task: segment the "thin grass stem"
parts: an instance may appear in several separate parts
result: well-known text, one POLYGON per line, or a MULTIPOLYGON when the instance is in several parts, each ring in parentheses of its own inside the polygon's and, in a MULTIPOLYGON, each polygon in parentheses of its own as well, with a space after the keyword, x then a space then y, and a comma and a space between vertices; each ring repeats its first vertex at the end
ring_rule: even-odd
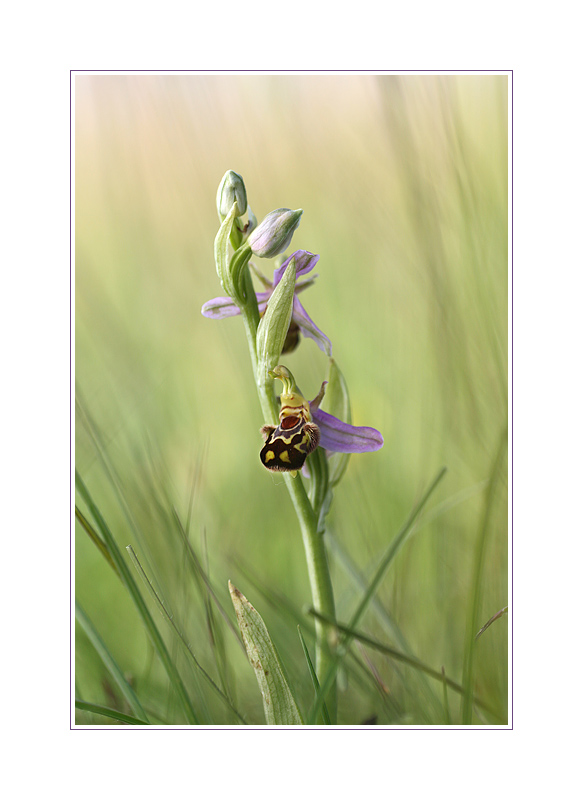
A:
POLYGON ((482 594, 482 587, 486 545, 491 513, 501 465, 506 453, 507 443, 507 429, 505 428, 501 436, 493 464, 486 493, 479 535, 477 540, 475 554, 474 571, 472 584, 473 588, 472 600, 467 624, 463 679, 465 689, 462 707, 462 721, 464 725, 470 725, 472 721, 474 670, 474 657, 477 640, 476 633, 478 626, 479 613, 482 594))
MULTIPOLYGON (((306 660, 316 695, 318 694, 320 687, 316 672, 313 665, 309 652, 302 633, 300 625, 298 625, 297 628, 299 637, 306 660)), ((326 725, 331 725, 326 703, 324 701, 322 708, 322 715, 326 725)))
POLYGON ((141 720, 143 724, 149 724, 148 717, 141 704, 136 694, 126 679, 122 671, 108 649, 90 620, 78 602, 79 601, 75 601, 75 615, 77 620, 105 666, 118 686, 123 696, 132 710, 135 716, 141 720))
POLYGON ((79 700, 75 700, 75 705, 76 709, 111 718, 129 725, 145 725, 150 723, 143 722, 144 720, 128 715, 111 708, 79 700))
MULTIPOLYGON (((351 626, 335 622, 333 626, 351 640, 354 639, 390 657, 418 670, 439 681, 444 682, 447 686, 463 696, 465 692, 465 687, 449 678, 444 673, 425 664, 417 658, 401 652, 356 630, 351 626)), ((501 721, 500 715, 494 708, 475 696, 473 702, 496 719, 501 721)), ((313 609, 308 612, 316 618, 323 617, 313 609)), ((324 620, 332 624, 329 619, 324 620)))
POLYGON ((155 588, 145 572, 133 548, 129 544, 126 548, 135 567, 162 615, 177 636, 195 665, 207 682, 219 696, 228 706, 243 724, 247 724, 245 720, 233 705, 227 696, 214 681, 202 666, 196 657, 190 645, 186 640, 174 621, 173 617, 168 611, 163 602, 157 593, 155 588))
POLYGON ((172 660, 161 635, 136 584, 128 566, 111 532, 78 472, 76 470, 76 486, 79 493, 88 507, 100 531, 109 553, 123 582, 126 587, 151 640, 153 646, 165 670, 170 682, 176 693, 188 722, 193 725, 198 724, 198 718, 183 682, 172 660))

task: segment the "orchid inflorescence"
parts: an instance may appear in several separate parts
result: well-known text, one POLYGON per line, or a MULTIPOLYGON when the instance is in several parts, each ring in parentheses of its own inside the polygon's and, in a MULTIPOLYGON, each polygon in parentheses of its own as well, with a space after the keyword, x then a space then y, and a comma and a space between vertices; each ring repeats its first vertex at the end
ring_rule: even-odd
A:
POLYGON ((221 182, 217 195, 217 209, 221 223, 213 245, 217 272, 226 296, 214 298, 203 305, 201 314, 215 320, 241 315, 245 327, 254 374, 265 423, 261 429, 264 441, 260 454, 261 463, 271 472, 282 473, 297 515, 305 548, 314 608, 329 621, 315 620, 317 680, 326 688, 327 717, 333 724, 336 717, 334 599, 323 536, 334 490, 346 470, 349 454, 375 451, 383 446, 383 436, 374 428, 352 426, 350 418, 350 405, 346 383, 334 359, 330 340, 311 319, 297 296, 314 284, 315 276, 310 275, 320 257, 308 250, 296 250, 287 258, 277 259, 272 281, 263 276, 251 261, 251 257, 270 258, 281 256, 288 247, 304 211, 279 208, 269 213, 259 225, 248 203, 243 177, 229 170, 221 182), (297 347, 302 336, 313 339, 329 360, 328 380, 323 382, 317 396, 310 403, 304 398, 288 368, 281 363, 281 357, 297 347), (274 389, 275 378, 284 385, 278 403, 274 389), (339 416, 320 410, 327 389, 326 402, 339 416), (257 292, 253 286, 252 271, 262 284, 262 290, 257 292), (301 480, 293 480, 301 470, 307 482, 307 490, 301 480))
MULTIPOLYGON (((301 394, 290 371, 279 363, 280 357, 296 348, 302 335, 313 340, 330 359, 331 376, 340 373, 332 357, 332 345, 329 339, 312 320, 297 296, 314 284, 316 275, 306 278, 319 260, 319 256, 306 250, 297 250, 275 268, 271 282, 250 261, 251 257, 270 258, 282 254, 289 245, 301 218, 302 210, 278 209, 269 213, 259 225, 247 202, 246 191, 242 176, 228 170, 221 183, 217 195, 217 207, 221 225, 214 245, 219 277, 228 296, 214 298, 203 305, 202 314, 211 319, 223 319, 242 314, 245 318, 259 391, 269 391, 269 382, 277 377, 285 385, 281 395, 278 425, 272 417, 262 428, 265 443, 260 453, 261 461, 267 469, 295 474, 304 467, 307 457, 319 447, 328 453, 359 453, 377 450, 384 444, 381 434, 373 428, 354 426, 318 408, 324 397, 326 381, 315 399, 308 403, 301 394), (252 288, 250 267, 265 288, 257 292, 252 288), (229 241, 235 250, 232 256, 228 256, 229 241), (242 217, 248 210, 248 222, 243 224, 242 217)), ((343 406, 349 408, 346 386, 340 377, 334 381, 335 390, 346 393, 343 406)))

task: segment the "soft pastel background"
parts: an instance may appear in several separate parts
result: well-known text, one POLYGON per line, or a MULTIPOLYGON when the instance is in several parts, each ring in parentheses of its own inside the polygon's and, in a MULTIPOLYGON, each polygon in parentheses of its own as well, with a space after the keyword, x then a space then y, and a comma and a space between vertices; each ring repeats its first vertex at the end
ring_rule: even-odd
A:
MULTIPOLYGON (((508 603, 507 483, 506 479, 508 288, 507 255, 507 76, 248 76, 143 76, 77 76, 75 82, 75 151, 77 467, 122 547, 131 543, 198 658, 218 682, 225 681, 250 724, 263 722, 261 699, 252 671, 227 625, 220 645, 209 637, 207 599, 190 574, 174 516, 180 517, 226 611, 234 621, 226 586, 230 578, 263 615, 303 707, 308 707, 313 693, 295 626, 310 598, 301 536, 283 481, 265 471, 259 461, 261 419, 241 320, 211 321, 199 315, 202 303, 222 293, 213 263, 216 188, 227 168, 243 174, 251 207, 259 219, 277 206, 305 209, 292 246, 320 253, 316 286, 301 296, 306 309, 329 337, 351 392, 353 422, 378 428, 386 439, 381 452, 352 457, 329 518, 331 563, 339 620, 347 621, 361 596, 356 571, 365 581, 440 467, 449 468, 419 525, 394 562, 362 627, 368 634, 396 646, 403 643, 426 664, 462 681, 472 603, 478 592, 480 626, 508 603)), ((141 696, 162 722, 184 722, 129 598, 99 552, 78 527, 75 569, 77 598, 141 696)), ((460 698, 449 691, 449 718, 442 711, 442 686, 357 645, 342 681, 339 722, 354 725, 375 716, 379 724, 459 724, 460 698)), ((505 722, 508 685, 508 623, 504 615, 479 638, 475 652, 475 690, 505 722)), ((76 692, 83 699, 110 705, 120 702, 87 638, 77 633, 76 692)), ((168 640, 203 719, 211 724, 234 724, 233 716, 201 685, 169 631, 168 640)), ((326 357, 309 340, 286 360, 306 395, 313 397, 327 373, 326 357)), ((79 724, 104 721, 79 713, 79 724)), ((269 275, 271 262, 257 263, 269 275)))

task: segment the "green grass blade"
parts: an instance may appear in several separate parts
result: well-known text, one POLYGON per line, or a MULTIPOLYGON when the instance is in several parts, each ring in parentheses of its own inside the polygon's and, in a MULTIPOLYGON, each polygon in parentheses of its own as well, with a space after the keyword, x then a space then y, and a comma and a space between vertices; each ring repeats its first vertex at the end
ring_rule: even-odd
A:
MULTIPOLYGON (((439 670, 434 669, 413 656, 403 653, 356 630, 351 626, 335 622, 311 608, 309 613, 336 627, 337 630, 351 640, 354 639, 388 656, 420 671, 441 682, 445 682, 449 688, 463 696, 466 688, 446 676, 439 670)), ((474 703, 498 720, 502 721, 500 715, 490 706, 475 696, 474 703)))
MULTIPOLYGON (((305 612, 294 605, 290 599, 283 593, 268 586, 263 584, 262 580, 255 574, 251 566, 244 561, 243 556, 236 559, 230 559, 230 564, 240 573, 244 580, 250 583, 253 587, 279 615, 283 619, 284 614, 290 622, 296 625, 302 625, 305 629, 313 621, 309 618, 307 618, 305 612)), ((311 641, 315 641, 315 630, 313 627, 306 631, 311 641)))
MULTIPOLYGON (((345 550, 331 533, 327 532, 327 542, 329 550, 359 593, 366 591, 367 582, 365 577, 345 550)), ((393 643, 403 652, 412 655, 412 650, 403 634, 387 610, 379 600, 377 596, 371 599, 369 607, 393 643)), ((406 688, 412 690, 415 696, 419 697, 421 706, 424 710, 431 708, 435 714, 441 714, 441 703, 431 684, 423 673, 417 673, 416 686, 411 686, 410 680, 406 688)), ((401 672, 395 665, 393 669, 406 686, 401 672)), ((428 513, 423 519, 423 524, 425 524, 428 513)), ((417 530, 422 527, 421 522, 417 530)))
POLYGON ((229 589, 248 657, 253 668, 262 694, 266 723, 272 725, 302 725, 303 723, 299 710, 285 676, 282 664, 262 618, 256 610, 242 594, 229 581, 229 589))
POLYGON ((228 627, 232 632, 237 643, 244 651, 245 649, 238 632, 235 626, 222 605, 213 586, 200 561, 189 539, 188 532, 188 520, 186 528, 182 523, 175 508, 173 510, 173 517, 181 536, 192 572, 193 576, 198 584, 204 586, 205 590, 213 601, 228 627))
POLYGON ((90 620, 78 602, 79 601, 75 601, 75 615, 77 620, 110 674, 118 686, 123 696, 131 708, 134 714, 137 718, 141 719, 144 724, 150 724, 147 715, 134 691, 124 676, 122 671, 108 649, 90 620))
POLYGON ((111 532, 78 472, 76 470, 76 487, 91 513, 109 553, 122 580, 129 593, 149 636, 155 650, 179 699, 188 722, 194 725, 198 724, 198 719, 182 680, 173 661, 170 656, 162 637, 136 584, 128 566, 111 532))
MULTIPOLYGON (((423 508, 431 495, 445 474, 447 470, 444 466, 438 474, 399 532, 391 543, 364 595, 350 621, 348 628, 352 630, 358 625, 387 570, 394 558, 406 539, 423 508)), ((321 685, 317 700, 311 712, 309 724, 314 724, 323 702, 333 682, 339 664, 350 644, 350 634, 349 633, 337 648, 335 656, 321 685)))
MULTIPOLYGON (((306 617, 305 609, 299 610, 289 599, 286 595, 263 585, 260 580, 253 572, 252 568, 239 557, 236 561, 232 558, 231 563, 277 613, 281 617, 286 616, 293 624, 301 626, 311 642, 315 641, 315 630, 309 626, 310 617, 306 617)), ((345 666, 352 682, 363 690, 374 684, 370 673, 362 663, 356 658, 354 654, 349 652, 350 662, 345 662, 345 666)), ((387 700, 385 695, 383 702, 387 700)))
POLYGON ((443 699, 445 718, 445 724, 449 726, 451 725, 451 718, 449 708, 448 696, 447 689, 447 681, 445 673, 445 669, 442 665, 441 672, 442 672, 443 694, 443 699))
POLYGON ((77 506, 75 506, 75 516, 77 520, 109 564, 119 577, 121 577, 105 543, 77 506))
POLYGON ((365 594, 350 621, 350 627, 353 628, 359 623, 376 591, 385 575, 386 571, 403 544, 427 501, 447 471, 445 467, 443 467, 423 497, 391 544, 387 552, 381 562, 365 594))
POLYGON ((246 721, 233 705, 227 696, 213 680, 200 663, 186 640, 163 603, 140 563, 131 545, 126 548, 139 574, 162 615, 178 638, 196 667, 210 686, 229 707, 244 725, 246 721))
MULTIPOLYGON (((297 627, 299 637, 306 660, 316 695, 318 694, 320 688, 318 679, 306 644, 299 624, 297 627)), ((331 725, 326 703, 324 701, 322 708, 322 715, 326 725, 331 725)))
MULTIPOLYGON (((232 705, 234 705, 233 698, 234 689, 232 683, 231 668, 225 645, 225 633, 217 617, 214 605, 214 600, 206 582, 202 582, 202 588, 204 592, 204 604, 207 628, 215 665, 218 674, 221 687, 224 693, 228 698, 232 705)), ((203 553, 205 561, 204 573, 207 577, 210 585, 210 567, 205 532, 203 539, 203 553)), ((238 635, 236 640, 240 641, 238 635)))
POLYGON ((107 707, 79 700, 75 700, 75 707, 80 710, 85 711, 115 719, 120 722, 131 725, 141 725, 150 724, 141 719, 137 718, 107 707))
POLYGON ((464 656, 463 682, 465 687, 462 708, 462 720, 464 725, 470 725, 472 721, 474 670, 474 658, 477 639, 476 635, 482 591, 482 587, 486 544, 491 512, 493 505, 496 488, 507 446, 507 429, 505 429, 500 440, 488 483, 479 535, 476 545, 473 581, 473 595, 467 624, 466 641, 464 656))
POLYGON ((492 616, 482 627, 478 632, 475 637, 476 640, 498 619, 508 613, 508 606, 506 606, 492 616))

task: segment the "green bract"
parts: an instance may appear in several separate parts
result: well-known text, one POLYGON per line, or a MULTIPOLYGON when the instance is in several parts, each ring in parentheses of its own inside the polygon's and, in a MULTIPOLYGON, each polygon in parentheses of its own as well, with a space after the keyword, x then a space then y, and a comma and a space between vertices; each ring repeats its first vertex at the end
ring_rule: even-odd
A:
POLYGON ((291 258, 282 278, 271 295, 264 315, 259 324, 257 332, 257 343, 258 373, 257 378, 264 386, 267 381, 268 374, 279 362, 289 328, 291 318, 296 278, 295 258, 291 258))
POLYGON ((229 243, 236 220, 239 205, 235 201, 229 212, 223 221, 215 238, 214 249, 217 272, 224 290, 240 307, 244 302, 244 296, 241 278, 243 271, 251 256, 251 251, 247 244, 238 248, 230 259, 229 256, 229 243))
POLYGON ((217 271, 221 284, 224 290, 230 297, 234 297, 234 291, 228 268, 229 264, 229 240, 233 225, 238 211, 238 207, 235 201, 230 210, 223 220, 215 238, 214 247, 214 252, 217 271))
MULTIPOLYGON (((334 359, 330 358, 329 366, 328 383, 326 390, 326 408, 329 413, 346 423, 350 424, 352 420, 349 394, 345 379, 334 359)), ((349 453, 336 452, 330 454, 328 464, 330 488, 334 487, 341 479, 346 469, 350 457, 349 453)))

